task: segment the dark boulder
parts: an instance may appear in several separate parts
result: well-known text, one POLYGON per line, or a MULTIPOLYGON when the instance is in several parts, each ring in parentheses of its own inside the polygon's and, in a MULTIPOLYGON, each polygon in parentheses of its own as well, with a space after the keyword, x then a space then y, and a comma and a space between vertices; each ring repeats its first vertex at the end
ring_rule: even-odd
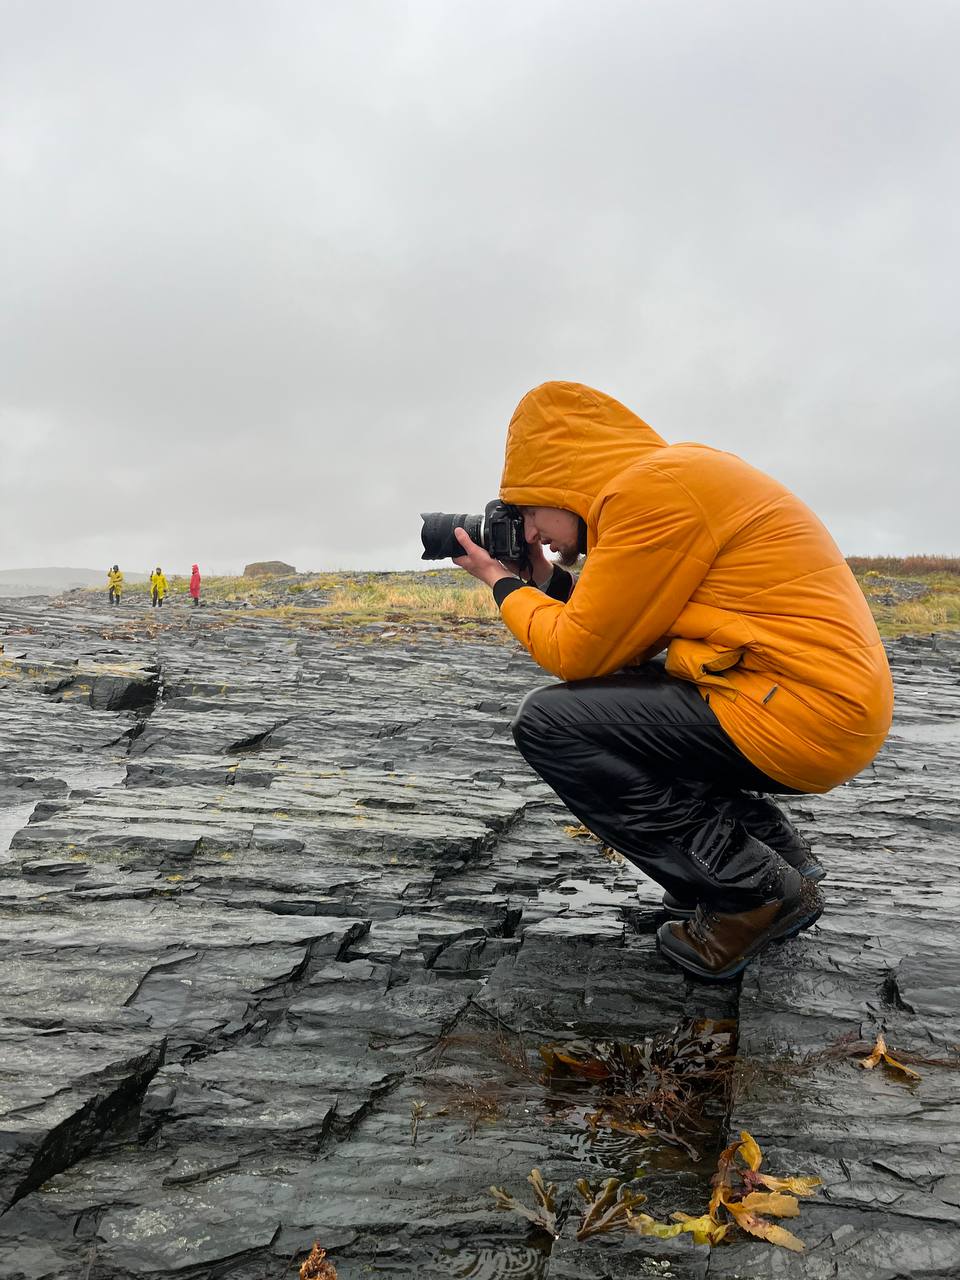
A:
POLYGON ((295 567, 279 560, 271 560, 273 561, 254 562, 245 566, 243 576, 249 578, 291 575, 296 573, 295 567))
POLYGON ((154 675, 133 676, 115 675, 98 675, 93 680, 90 693, 89 704, 92 709, 111 711, 135 709, 153 705, 158 691, 158 677, 154 675))
POLYGON ((42 690, 55 701, 86 699, 91 709, 103 711, 117 711, 137 709, 151 706, 155 703, 159 687, 159 673, 148 668, 139 668, 129 674, 123 673, 98 674, 88 671, 64 678, 46 681, 42 690))

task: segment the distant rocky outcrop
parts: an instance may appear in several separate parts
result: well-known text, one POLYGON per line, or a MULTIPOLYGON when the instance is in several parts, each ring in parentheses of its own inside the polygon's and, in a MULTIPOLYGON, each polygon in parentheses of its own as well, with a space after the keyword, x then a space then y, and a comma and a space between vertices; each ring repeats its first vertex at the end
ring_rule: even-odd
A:
POLYGON ((867 572, 861 580, 861 586, 868 600, 879 605, 897 605, 921 599, 930 594, 931 588, 929 583, 919 579, 906 579, 887 576, 874 572, 867 572))
POLYGON ((243 576, 249 578, 290 575, 296 573, 295 567, 279 560, 270 560, 272 561, 254 562, 245 566, 243 576))

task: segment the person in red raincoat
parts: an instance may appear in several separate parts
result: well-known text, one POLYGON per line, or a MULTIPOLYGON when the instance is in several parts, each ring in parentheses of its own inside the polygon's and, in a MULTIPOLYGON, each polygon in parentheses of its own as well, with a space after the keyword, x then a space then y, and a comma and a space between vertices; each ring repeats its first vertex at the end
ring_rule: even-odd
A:
POLYGON ((192 567, 192 572, 189 589, 195 607, 199 605, 201 577, 199 572, 198 565, 194 564, 192 567))

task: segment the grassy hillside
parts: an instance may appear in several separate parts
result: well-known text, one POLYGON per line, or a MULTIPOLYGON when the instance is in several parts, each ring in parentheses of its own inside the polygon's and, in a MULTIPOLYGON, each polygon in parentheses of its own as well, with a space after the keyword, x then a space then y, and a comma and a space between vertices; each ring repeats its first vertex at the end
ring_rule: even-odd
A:
MULTIPOLYGON (((333 572, 272 578, 208 577, 203 580, 203 600, 208 605, 285 617, 309 627, 389 626, 492 633, 498 631, 496 606, 489 590, 458 569, 446 568, 417 572, 333 572)), ((884 636, 960 629, 960 559, 916 556, 903 559, 851 557, 849 561, 884 636)), ((167 609, 190 605, 187 577, 171 577, 167 609)), ((125 605, 148 605, 150 588, 145 584, 127 584, 125 605)))
MULTIPOLYGON (((277 616, 308 628, 390 628, 439 631, 501 633, 497 609, 490 590, 456 568, 418 572, 332 572, 254 579, 239 577, 205 577, 202 582, 203 605, 243 612, 245 616, 277 616)), ((192 608, 187 577, 170 576, 170 590, 164 609, 192 608)), ((124 608, 149 607, 150 585, 135 585, 124 592, 124 608)))
POLYGON ((960 558, 917 555, 898 559, 890 557, 849 557, 848 561, 865 594, 882 635, 886 637, 960 629, 960 558))

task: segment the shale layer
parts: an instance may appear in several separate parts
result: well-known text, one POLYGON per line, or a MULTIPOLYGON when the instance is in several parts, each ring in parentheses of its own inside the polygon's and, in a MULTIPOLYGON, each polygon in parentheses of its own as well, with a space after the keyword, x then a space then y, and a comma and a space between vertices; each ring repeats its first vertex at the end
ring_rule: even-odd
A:
POLYGON ((871 770, 828 796, 795 800, 791 811, 827 867, 829 908, 818 927, 750 966, 740 989, 690 983, 659 959, 653 944, 659 889, 588 838, 514 752, 508 722, 521 696, 544 679, 524 654, 507 645, 375 627, 333 632, 227 609, 144 608, 69 601, 0 601, 0 1275, 7 1280, 126 1280, 130 1277, 255 1280, 292 1276, 315 1240, 328 1250, 341 1280, 365 1277, 806 1277, 943 1277, 960 1275, 960 1072, 951 1067, 960 1038, 957 779, 960 772, 960 641, 950 637, 902 640, 891 646, 898 695, 895 732, 871 770), (578 1245, 567 1228, 554 1240, 494 1206, 492 1183, 522 1196, 536 1166, 569 1205, 577 1178, 642 1177, 651 1213, 702 1212, 716 1149, 743 1128, 755 1134, 771 1173, 819 1175, 824 1186, 792 1224, 807 1250, 795 1255, 758 1241, 715 1247, 618 1235, 578 1245), (699 1019, 739 1019, 739 1059, 723 1103, 683 1145, 590 1125, 591 1091, 546 1081, 537 1049, 574 1040, 642 1043, 699 1019), (915 1084, 888 1067, 864 1072, 843 1047, 883 1032, 892 1047, 929 1059, 915 1084))

